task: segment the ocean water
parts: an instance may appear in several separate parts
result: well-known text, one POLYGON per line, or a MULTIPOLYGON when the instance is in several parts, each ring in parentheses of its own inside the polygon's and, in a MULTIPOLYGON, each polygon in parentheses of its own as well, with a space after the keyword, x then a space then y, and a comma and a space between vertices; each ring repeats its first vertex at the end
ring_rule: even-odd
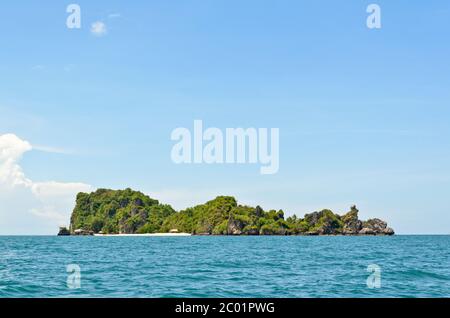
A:
POLYGON ((338 237, 161 237, 5 237, 0 237, 0 297, 450 297, 450 236, 338 237), (67 271, 70 264, 81 272, 67 271), (381 271, 368 272, 370 266, 381 271))

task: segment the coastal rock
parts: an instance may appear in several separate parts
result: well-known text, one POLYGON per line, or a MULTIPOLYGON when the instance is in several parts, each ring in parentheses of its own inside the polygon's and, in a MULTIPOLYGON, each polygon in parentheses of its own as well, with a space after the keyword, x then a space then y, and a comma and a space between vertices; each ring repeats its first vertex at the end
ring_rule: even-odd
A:
POLYGON ((374 219, 370 219, 362 223, 363 228, 359 232, 360 235, 392 235, 394 234, 394 230, 392 228, 388 228, 386 222, 382 220, 375 218, 374 219))
POLYGON ((304 219, 308 224, 311 228, 312 227, 316 226, 320 219, 323 215, 324 212, 322 211, 320 212, 314 212, 309 214, 305 214, 304 219))
POLYGON ((364 227, 366 228, 361 229, 358 234, 363 235, 374 235, 377 233, 372 229, 368 228, 364 227))
POLYGON ((339 216, 335 214, 330 210, 325 210, 318 212, 314 212, 310 214, 306 214, 304 218, 308 226, 309 230, 307 233, 309 235, 317 234, 315 235, 336 235, 342 233, 342 222, 339 216))
POLYGON ((286 235, 287 233, 286 229, 285 229, 281 227, 271 226, 266 225, 262 226, 259 232, 259 235, 286 235))
POLYGON ((124 216, 119 220, 118 224, 119 232, 125 234, 131 234, 136 233, 138 229, 145 225, 147 221, 148 216, 148 212, 144 209, 140 207, 133 206, 130 210, 130 214, 124 214, 124 216))
POLYGON ((392 228, 388 227, 383 231, 384 236, 385 235, 394 235, 395 233, 395 232, 392 228))
POLYGON ((81 229, 76 229, 73 234, 77 236, 90 236, 94 235, 94 232, 89 230, 81 229))
POLYGON ((129 189, 121 190, 98 189, 97 191, 90 193, 79 193, 76 198, 76 204, 71 216, 70 229, 82 229, 96 233, 102 232, 105 234, 118 234, 153 233, 159 230, 162 224, 166 218, 176 212, 168 205, 163 205, 143 193, 129 189))
POLYGON ((374 219, 370 219, 364 222, 363 223, 363 227, 370 228, 377 232, 380 231, 380 232, 387 228, 387 224, 385 221, 375 218, 374 219))
POLYGON ((362 229, 363 225, 362 221, 359 220, 358 215, 359 210, 355 207, 357 206, 351 206, 351 211, 346 214, 342 216, 343 228, 342 233, 345 235, 355 235, 359 233, 362 229))
POLYGON ((65 227, 60 227, 59 231, 57 235, 60 236, 68 236, 70 235, 70 231, 65 227))
POLYGON ((227 234, 230 235, 240 235, 243 233, 243 229, 245 225, 242 221, 234 219, 235 218, 230 218, 229 222, 228 223, 227 234))
POLYGON ((244 230, 244 234, 247 235, 259 235, 259 231, 257 227, 255 226, 251 227, 246 227, 244 230))

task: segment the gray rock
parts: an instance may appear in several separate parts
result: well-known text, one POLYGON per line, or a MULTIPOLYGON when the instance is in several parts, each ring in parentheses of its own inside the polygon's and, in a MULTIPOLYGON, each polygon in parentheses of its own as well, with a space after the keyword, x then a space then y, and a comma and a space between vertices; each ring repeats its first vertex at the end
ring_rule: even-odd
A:
POLYGON ((56 235, 61 236, 70 236, 70 231, 65 227, 60 227, 59 230, 58 234, 56 235))
POLYGON ((364 235, 394 235, 395 233, 393 229, 387 227, 387 223, 384 221, 376 218, 374 219, 370 219, 364 222, 363 223, 363 228, 359 233, 359 234, 364 235))
POLYGON ((241 235, 243 232, 244 224, 241 222, 231 217, 228 223, 227 231, 228 235, 241 235))
POLYGON ((358 215, 359 210, 355 207, 357 206, 351 206, 351 211, 346 214, 342 216, 343 225, 343 229, 342 233, 345 235, 355 235, 357 234, 362 230, 363 226, 363 222, 359 220, 358 215))
POLYGON ((388 227, 383 231, 384 235, 394 235, 395 233, 395 232, 392 228, 388 227))
POLYGON ((94 235, 93 231, 90 231, 82 229, 76 229, 73 233, 74 235, 79 236, 89 236, 94 235))
POLYGON ((373 229, 365 227, 361 229, 358 234, 363 235, 375 235, 376 233, 373 229))

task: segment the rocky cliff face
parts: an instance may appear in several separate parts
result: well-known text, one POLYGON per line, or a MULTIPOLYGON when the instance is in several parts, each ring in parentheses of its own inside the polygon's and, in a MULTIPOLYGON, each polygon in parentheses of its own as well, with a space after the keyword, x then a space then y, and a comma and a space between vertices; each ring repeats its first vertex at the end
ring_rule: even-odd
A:
POLYGON ((394 235, 394 229, 387 227, 387 223, 379 219, 371 219, 364 221, 359 220, 358 215, 358 210, 356 206, 352 206, 350 211, 342 216, 335 214, 329 210, 325 210, 305 215, 304 221, 305 220, 309 228, 306 234, 313 235, 389 235, 394 235))
POLYGON ((351 211, 344 215, 343 215, 342 219, 343 225, 342 233, 345 235, 354 235, 358 234, 362 230, 362 226, 363 222, 359 220, 358 215, 359 210, 355 207, 357 206, 351 206, 351 211))
MULTIPOLYGON (((303 218, 299 218, 295 215, 285 219, 283 210, 276 210, 264 211, 260 206, 254 207, 239 205, 234 197, 220 196, 206 203, 178 212, 174 211, 170 206, 161 204, 157 201, 141 193, 130 189, 114 191, 114 190, 101 189, 90 194, 82 193, 78 194, 75 208, 71 218, 70 234, 75 235, 82 233, 98 233, 125 234, 167 232, 175 230, 200 235, 393 235, 394 231, 388 227, 386 222, 375 218, 364 221, 359 220, 357 207, 353 206, 348 213, 341 216, 327 209, 307 214, 303 218)), ((60 235, 67 235, 69 231, 61 230, 60 235)))
POLYGON ((164 220, 169 216, 175 212, 170 206, 161 204, 156 200, 152 199, 140 192, 129 189, 121 190, 116 190, 100 189, 92 193, 78 193, 76 201, 76 205, 71 217, 71 222, 70 231, 72 235, 86 232, 120 234, 149 233, 159 231, 164 220))
POLYGON ((362 223, 362 228, 359 232, 359 234, 364 235, 393 235, 395 231, 391 228, 387 227, 387 223, 384 221, 374 218, 376 219, 370 219, 362 223))

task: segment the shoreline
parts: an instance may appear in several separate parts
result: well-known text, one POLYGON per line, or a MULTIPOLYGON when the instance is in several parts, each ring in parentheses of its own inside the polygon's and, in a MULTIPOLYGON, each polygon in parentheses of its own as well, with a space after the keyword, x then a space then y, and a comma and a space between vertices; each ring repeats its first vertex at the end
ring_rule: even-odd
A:
POLYGON ((192 234, 186 233, 147 233, 143 234, 94 234, 90 236, 105 237, 183 237, 192 236, 192 234))
MULTIPOLYGON (((267 235, 249 235, 245 234, 239 235, 210 234, 201 234, 179 233, 145 233, 141 234, 108 234, 72 235, 67 236, 85 236, 108 237, 186 237, 195 236, 222 237, 264 237, 268 236, 289 237, 382 237, 399 236, 396 234, 392 235, 378 234, 313 234, 306 234, 284 235, 279 234, 267 235)), ((421 234, 405 234, 407 235, 416 236, 421 234)), ((447 235, 445 234, 439 234, 442 235, 447 235)), ((423 234, 426 235, 430 234, 423 234)))

